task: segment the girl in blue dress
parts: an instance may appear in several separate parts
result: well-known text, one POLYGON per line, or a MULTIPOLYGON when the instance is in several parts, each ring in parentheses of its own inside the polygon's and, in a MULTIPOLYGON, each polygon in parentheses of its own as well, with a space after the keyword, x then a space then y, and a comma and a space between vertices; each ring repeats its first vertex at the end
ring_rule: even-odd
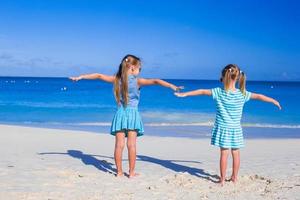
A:
POLYGON ((122 154, 125 144, 125 138, 127 138, 127 144, 129 163, 129 178, 136 176, 135 170, 136 156, 136 138, 143 135, 144 131, 142 120, 138 111, 138 107, 140 96, 140 89, 142 86, 153 85, 158 85, 170 88, 175 91, 177 91, 181 88, 160 79, 149 79, 137 78, 141 70, 141 62, 139 58, 133 55, 126 55, 122 60, 119 66, 118 72, 114 76, 110 76, 96 73, 94 74, 81 75, 77 77, 71 77, 70 80, 77 81, 84 79, 97 79, 114 84, 114 94, 118 107, 117 111, 112 121, 111 128, 111 135, 115 136, 115 146, 114 155, 117 171, 117 176, 123 176, 122 163, 122 154))
POLYGON ((221 81, 224 85, 223 89, 219 87, 208 90, 201 89, 183 93, 175 93, 176 96, 183 97, 201 95, 207 95, 212 96, 216 103, 216 109, 217 109, 215 122, 212 131, 211 144, 220 147, 220 182, 222 186, 225 181, 228 154, 230 148, 233 159, 233 171, 230 180, 235 183, 236 182, 240 164, 240 153, 239 149, 244 146, 243 135, 241 124, 241 120, 244 104, 251 99, 254 99, 272 103, 281 109, 279 102, 272 98, 260 94, 252 93, 246 90, 245 83, 246 85, 246 78, 245 73, 241 71, 237 65, 229 64, 222 70, 221 81), (239 89, 236 88, 237 82, 239 83, 239 89))

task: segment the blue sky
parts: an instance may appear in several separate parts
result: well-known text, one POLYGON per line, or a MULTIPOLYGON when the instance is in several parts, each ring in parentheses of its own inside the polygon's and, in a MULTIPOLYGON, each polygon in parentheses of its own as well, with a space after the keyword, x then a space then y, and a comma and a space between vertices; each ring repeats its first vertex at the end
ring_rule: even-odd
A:
POLYGON ((293 80, 300 81, 300 4, 295 0, 277 0, 269 1, 251 0, 237 1, 229 0, 225 1, 177 0, 170 1, 146 0, 125 1, 117 0, 2 0, 0 6, 0 76, 67 76, 94 72, 114 74, 121 59, 127 53, 135 54, 143 59, 143 77, 198 79, 218 79, 222 67, 229 63, 237 63, 247 74, 249 79, 256 80, 293 80))

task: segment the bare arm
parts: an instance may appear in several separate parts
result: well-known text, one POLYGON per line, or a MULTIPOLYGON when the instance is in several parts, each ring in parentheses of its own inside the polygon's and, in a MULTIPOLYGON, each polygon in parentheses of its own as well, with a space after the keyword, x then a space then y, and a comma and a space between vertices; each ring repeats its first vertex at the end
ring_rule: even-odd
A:
POLYGON ((83 79, 94 80, 98 79, 106 82, 113 83, 115 79, 115 76, 110 76, 102 74, 96 73, 92 74, 81 75, 77 77, 70 77, 69 79, 73 80, 74 81, 78 81, 83 79))
POLYGON ((281 108, 280 103, 276 100, 270 97, 265 96, 265 95, 253 93, 251 93, 251 99, 259 100, 262 101, 272 103, 276 106, 281 110, 281 108))
POLYGON ((178 87, 170 83, 160 79, 147 79, 139 78, 138 81, 139 86, 155 85, 159 85, 165 87, 170 88, 175 91, 179 91, 180 89, 184 89, 183 88, 182 86, 178 87))
POLYGON ((174 94, 178 97, 196 96, 201 95, 206 95, 211 96, 212 94, 211 90, 205 89, 199 89, 197 90, 192 91, 181 93, 176 93, 174 94))

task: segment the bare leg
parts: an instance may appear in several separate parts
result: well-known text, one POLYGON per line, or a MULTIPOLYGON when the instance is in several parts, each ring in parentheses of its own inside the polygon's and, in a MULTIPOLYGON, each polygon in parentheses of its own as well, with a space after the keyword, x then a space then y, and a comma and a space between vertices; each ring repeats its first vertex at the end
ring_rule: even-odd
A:
POLYGON ((225 180, 226 174, 227 162, 229 151, 228 149, 224 148, 220 148, 220 183, 223 187, 225 180))
POLYGON ((236 183, 238 175, 238 173, 240 165, 240 150, 238 149, 232 149, 231 152, 233 160, 233 169, 232 173, 231 180, 232 181, 235 183, 236 183))
POLYGON ((125 144, 125 133, 123 132, 117 132, 115 138, 115 144, 114 157, 117 170, 117 177, 122 176, 123 176, 122 163, 122 155, 125 144))
POLYGON ((131 178, 137 175, 139 175, 135 173, 136 154, 136 141, 137 135, 136 131, 128 131, 127 146, 128 150, 129 168, 129 178, 131 178))

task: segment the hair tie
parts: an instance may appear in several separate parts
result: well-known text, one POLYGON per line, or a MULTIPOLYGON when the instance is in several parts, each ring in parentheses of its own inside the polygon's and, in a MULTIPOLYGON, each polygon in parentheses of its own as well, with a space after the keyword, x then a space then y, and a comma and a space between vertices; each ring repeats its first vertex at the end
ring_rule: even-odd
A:
POLYGON ((229 68, 229 72, 231 73, 232 72, 232 68, 229 68))
POLYGON ((127 59, 126 57, 125 62, 128 62, 128 58, 127 59))

